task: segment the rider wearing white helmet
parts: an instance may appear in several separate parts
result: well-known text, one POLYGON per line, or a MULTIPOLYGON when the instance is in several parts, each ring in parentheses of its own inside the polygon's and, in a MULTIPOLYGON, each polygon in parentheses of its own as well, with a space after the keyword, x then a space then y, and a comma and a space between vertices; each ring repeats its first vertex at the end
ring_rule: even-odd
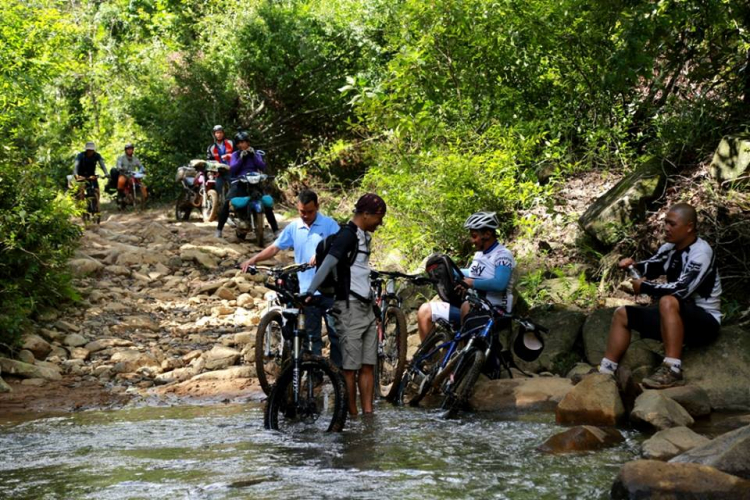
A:
MULTIPOLYGON (((477 250, 468 269, 462 269, 464 276, 464 286, 478 290, 492 303, 510 312, 512 307, 513 271, 516 265, 512 253, 497 241, 497 230, 500 226, 496 213, 483 211, 472 214, 465 222, 464 227, 469 230, 472 243, 477 250)), ((427 336, 436 320, 441 319, 457 325, 461 322, 462 310, 445 302, 427 302, 421 306, 418 312, 418 329, 422 341, 427 336)))

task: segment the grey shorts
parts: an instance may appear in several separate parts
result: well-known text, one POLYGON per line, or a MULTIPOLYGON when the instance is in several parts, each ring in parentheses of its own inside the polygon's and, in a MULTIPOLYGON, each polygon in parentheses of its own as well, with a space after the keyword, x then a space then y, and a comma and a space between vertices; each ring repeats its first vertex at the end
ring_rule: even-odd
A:
POLYGON ((334 313, 334 317, 339 340, 342 357, 342 368, 346 370, 359 370, 362 365, 375 365, 377 360, 377 332, 376 319, 371 305, 364 304, 353 297, 349 302, 348 309, 346 301, 340 300, 335 302, 335 307, 339 312, 334 313))

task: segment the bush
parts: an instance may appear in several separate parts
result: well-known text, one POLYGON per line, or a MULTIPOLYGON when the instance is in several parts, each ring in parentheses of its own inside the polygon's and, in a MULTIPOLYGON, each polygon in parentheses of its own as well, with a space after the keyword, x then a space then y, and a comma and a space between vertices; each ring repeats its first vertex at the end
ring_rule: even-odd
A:
POLYGON ((42 176, 39 168, 5 163, 0 165, 0 342, 10 346, 17 343, 31 315, 41 307, 50 306, 59 307, 60 302, 77 298, 66 269, 67 259, 71 256, 81 233, 80 228, 72 222, 72 217, 79 212, 69 197, 58 192, 53 185, 42 176))

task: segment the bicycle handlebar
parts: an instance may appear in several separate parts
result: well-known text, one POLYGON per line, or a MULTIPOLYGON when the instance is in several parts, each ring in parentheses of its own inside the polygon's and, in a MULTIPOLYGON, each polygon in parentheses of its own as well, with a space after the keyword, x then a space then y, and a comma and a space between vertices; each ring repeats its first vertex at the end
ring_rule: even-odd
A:
POLYGON ((378 279, 383 276, 392 278, 397 279, 402 279, 413 282, 416 284, 435 284, 437 281, 427 277, 417 274, 411 275, 395 271, 385 271, 371 270, 370 275, 371 279, 378 279))

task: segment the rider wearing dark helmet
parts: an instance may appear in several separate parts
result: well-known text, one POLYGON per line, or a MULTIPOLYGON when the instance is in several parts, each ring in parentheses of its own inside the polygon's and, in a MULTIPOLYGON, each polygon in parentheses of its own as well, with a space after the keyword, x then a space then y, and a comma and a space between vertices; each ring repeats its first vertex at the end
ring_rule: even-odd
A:
MULTIPOLYGON (((513 271, 516 265, 512 253, 497 240, 497 230, 500 225, 495 212, 478 212, 471 215, 464 224, 464 228, 469 230, 471 241, 477 251, 474 256, 470 268, 461 270, 464 275, 464 286, 476 289, 492 303, 510 313, 512 306, 512 291, 513 271)), ((422 341, 427 335, 438 318, 456 324, 460 323, 462 313, 467 312, 445 302, 427 302, 420 307, 417 317, 418 329, 422 341)))
MULTIPOLYGON (((235 143, 238 149, 231 154, 229 174, 233 182, 219 216, 216 237, 221 238, 223 228, 227 221, 229 214, 229 203, 232 198, 237 197, 247 196, 246 185, 242 183, 233 181, 244 175, 253 172, 261 172, 265 171, 266 166, 262 155, 256 152, 250 145, 248 132, 241 131, 235 135, 235 143)), ((278 231, 278 225, 273 212, 272 208, 264 207, 265 215, 275 235, 278 231)))

